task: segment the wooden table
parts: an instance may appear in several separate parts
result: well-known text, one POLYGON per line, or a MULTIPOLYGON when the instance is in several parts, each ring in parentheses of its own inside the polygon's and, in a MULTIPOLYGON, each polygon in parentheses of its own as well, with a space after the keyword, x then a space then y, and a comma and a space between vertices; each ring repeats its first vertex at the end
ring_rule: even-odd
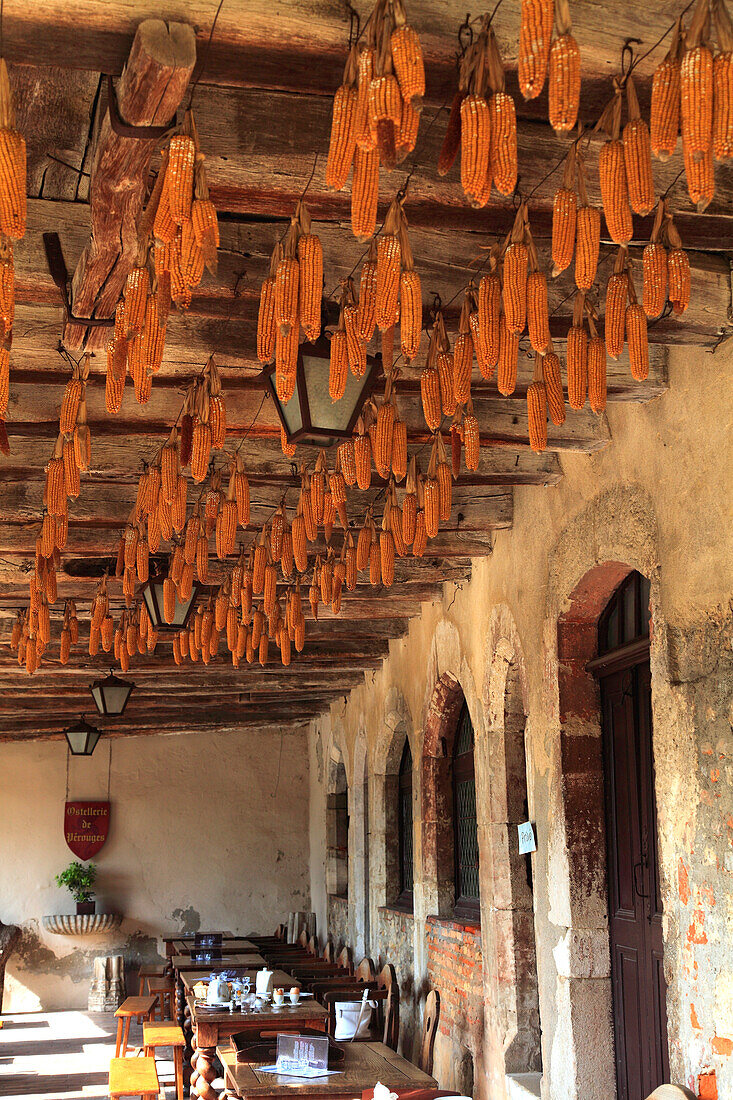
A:
POLYGON ((305 1079, 261 1072, 261 1064, 237 1063, 235 1053, 228 1044, 219 1045, 216 1052, 224 1067, 225 1081, 229 1093, 250 1100, 265 1098, 276 1100, 294 1100, 298 1097, 306 1097, 310 1100, 351 1100, 380 1081, 391 1089, 428 1089, 437 1087, 437 1081, 382 1043, 359 1043, 339 1043, 345 1053, 344 1061, 333 1067, 343 1072, 321 1078, 305 1079))
MULTIPOLYGON (((201 980, 206 981, 212 973, 228 972, 235 971, 237 976, 242 978, 249 977, 251 984, 251 991, 254 992, 257 969, 246 967, 238 967, 224 966, 217 963, 205 968, 193 971, 182 971, 180 975, 181 982, 186 995, 191 994, 196 983, 201 980)), ((283 987, 288 992, 290 987, 296 984, 300 986, 302 983, 295 981, 290 974, 283 970, 273 970, 273 988, 283 987)))
MULTIPOLYGON (((243 938, 234 937, 223 939, 221 945, 213 945, 214 948, 220 946, 223 953, 229 954, 250 953, 259 953, 259 948, 250 940, 243 938)), ((196 947, 195 940, 178 938, 170 941, 173 949, 171 955, 190 954, 197 950, 211 950, 213 947, 206 946, 196 947)))
POLYGON ((328 1010, 313 998, 303 998, 296 1006, 287 1002, 279 1007, 270 1004, 265 1011, 230 1012, 226 1010, 217 1011, 196 1008, 193 996, 189 995, 186 1001, 193 1031, 190 1085, 194 1093, 203 1100, 219 1100, 219 1096, 211 1084, 216 1077, 216 1070, 213 1065, 218 1046, 234 1032, 251 1031, 253 1038, 258 1038, 261 1031, 299 1032, 301 1028, 312 1028, 325 1032, 328 1021, 328 1010))
MULTIPOLYGON (((204 935, 219 934, 218 930, 214 933, 207 932, 182 934, 178 932, 171 935, 162 937, 166 952, 166 956, 169 957, 177 953, 173 946, 176 942, 194 943, 197 935, 204 935)), ((222 931, 221 934, 224 941, 236 938, 235 934, 230 931, 222 931)))
POLYGON ((179 954, 171 956, 171 967, 178 972, 196 970, 204 968, 233 969, 239 966, 244 968, 257 969, 265 966, 265 960, 259 953, 254 952, 222 953, 222 957, 208 962, 197 960, 188 954, 179 954))

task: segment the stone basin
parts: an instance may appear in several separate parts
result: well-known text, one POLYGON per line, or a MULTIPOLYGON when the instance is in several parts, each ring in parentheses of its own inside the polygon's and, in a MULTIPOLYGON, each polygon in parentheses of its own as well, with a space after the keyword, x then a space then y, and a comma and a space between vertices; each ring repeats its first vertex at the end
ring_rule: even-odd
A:
POLYGON ((103 933, 118 927, 122 919, 122 914, 106 913, 98 914, 62 914, 42 916, 43 928, 52 933, 62 935, 89 935, 103 933))

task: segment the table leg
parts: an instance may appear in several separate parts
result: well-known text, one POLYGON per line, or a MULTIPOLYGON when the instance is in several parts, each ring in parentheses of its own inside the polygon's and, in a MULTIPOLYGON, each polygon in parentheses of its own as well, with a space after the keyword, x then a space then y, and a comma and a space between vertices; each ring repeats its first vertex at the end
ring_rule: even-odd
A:
POLYGON ((198 1054, 195 1030, 192 1034, 191 1041, 190 1075, 189 1080, 189 1090, 190 1094, 195 1093, 196 1082, 198 1078, 197 1065, 198 1054))
POLYGON ((217 1071, 214 1064, 216 1057, 216 1047, 200 1047, 197 1052, 196 1069, 197 1077, 193 1087, 196 1095, 202 1100, 219 1100, 219 1095, 212 1085, 217 1076, 217 1071))
POLYGON ((124 1017, 118 1017, 117 1024, 116 1046, 115 1051, 115 1058, 119 1058, 122 1042, 122 1038, 124 1023, 124 1017))
POLYGON ((187 1093, 191 1083, 192 1071, 193 1041, 193 1031, 190 1010, 187 1003, 184 1002, 185 1006, 184 1011, 183 1024, 182 1024, 185 1042, 185 1046, 183 1052, 183 1073, 184 1087, 187 1093))
POLYGON ((174 1059, 176 1090, 176 1100, 183 1100, 184 1093, 183 1086, 183 1049, 179 1046, 174 1048, 174 1059))

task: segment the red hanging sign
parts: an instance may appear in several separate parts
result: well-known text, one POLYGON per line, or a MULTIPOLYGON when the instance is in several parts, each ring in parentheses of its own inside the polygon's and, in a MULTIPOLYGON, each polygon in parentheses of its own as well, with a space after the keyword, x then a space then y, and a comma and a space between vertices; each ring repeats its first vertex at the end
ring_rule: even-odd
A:
POLYGON ((65 805, 64 831, 67 845, 78 858, 85 861, 90 859, 101 850, 108 836, 110 815, 110 801, 67 801, 65 805))

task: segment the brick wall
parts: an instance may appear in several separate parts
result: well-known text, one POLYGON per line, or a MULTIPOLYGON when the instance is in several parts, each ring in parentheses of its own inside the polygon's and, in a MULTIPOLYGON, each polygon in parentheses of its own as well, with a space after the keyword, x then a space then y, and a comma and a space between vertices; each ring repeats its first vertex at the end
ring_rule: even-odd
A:
POLYGON ((480 1049, 483 1031, 483 1008, 481 930, 478 925, 429 917, 426 925, 428 952, 428 977, 430 985, 440 991, 441 1009, 438 1036, 436 1041, 434 1074, 443 1088, 455 1088, 463 1094, 472 1095, 474 1058, 480 1049))

